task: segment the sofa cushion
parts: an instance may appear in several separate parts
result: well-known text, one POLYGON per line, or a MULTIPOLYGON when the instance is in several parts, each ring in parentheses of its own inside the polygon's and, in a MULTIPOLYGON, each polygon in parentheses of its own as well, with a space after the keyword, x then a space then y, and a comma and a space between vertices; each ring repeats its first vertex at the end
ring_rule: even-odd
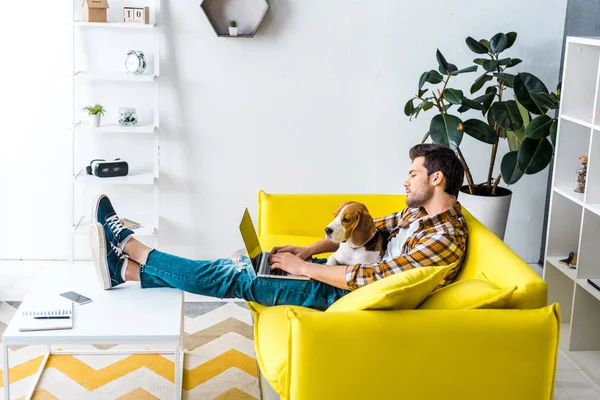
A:
POLYGON ((471 279, 454 283, 435 291, 429 296, 425 300, 418 308, 421 309, 466 309, 489 308, 505 308, 509 302, 517 286, 506 289, 497 287, 487 280, 475 279, 471 279))
POLYGON ((353 291, 338 300, 328 308, 325 312, 339 312, 369 310, 396 309, 414 309, 429 295, 457 263, 445 266, 416 268, 389 276, 353 291))
POLYGON ((274 390, 280 394, 286 392, 288 354, 288 336, 289 322, 286 312, 287 309, 300 310, 304 313, 319 313, 322 311, 296 306, 274 306, 266 307, 255 303, 249 302, 248 304, 253 314, 254 320, 254 334, 255 348, 257 359, 260 369, 264 376, 269 382, 274 390))

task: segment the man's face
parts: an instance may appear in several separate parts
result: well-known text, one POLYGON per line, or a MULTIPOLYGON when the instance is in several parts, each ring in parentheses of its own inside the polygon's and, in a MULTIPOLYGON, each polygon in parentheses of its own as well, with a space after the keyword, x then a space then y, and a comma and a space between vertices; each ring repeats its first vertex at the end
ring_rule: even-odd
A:
POLYGON ((423 166, 424 157, 418 157, 414 159, 410 169, 408 178, 404 183, 405 189, 406 187, 407 198, 406 202, 409 207, 415 207, 415 208, 424 206, 433 196, 434 192, 434 187, 430 182, 430 178, 428 175, 427 169, 423 166))

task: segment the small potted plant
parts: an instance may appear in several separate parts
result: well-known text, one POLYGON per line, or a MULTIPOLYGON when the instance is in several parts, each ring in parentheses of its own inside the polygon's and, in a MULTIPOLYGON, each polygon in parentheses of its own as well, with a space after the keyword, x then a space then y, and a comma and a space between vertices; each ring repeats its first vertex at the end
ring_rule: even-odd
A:
POLYGON ((237 36, 238 34, 238 21, 236 20, 230 20, 229 23, 229 32, 231 36, 237 36))
POLYGON ((82 111, 87 111, 89 116, 90 124, 93 127, 99 127, 100 123, 101 115, 102 117, 105 113, 105 109, 102 105, 98 104, 96 104, 92 106, 87 106, 82 109, 82 111))

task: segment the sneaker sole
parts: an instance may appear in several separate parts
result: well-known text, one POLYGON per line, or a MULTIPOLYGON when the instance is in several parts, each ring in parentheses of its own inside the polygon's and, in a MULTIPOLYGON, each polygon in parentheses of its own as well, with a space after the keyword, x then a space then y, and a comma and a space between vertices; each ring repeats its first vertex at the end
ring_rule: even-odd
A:
POLYGON ((90 227, 89 238, 89 244, 91 249, 93 262, 96 270, 98 280, 105 291, 112 287, 106 256, 107 253, 106 248, 106 241, 103 227, 100 223, 92 222, 90 227))

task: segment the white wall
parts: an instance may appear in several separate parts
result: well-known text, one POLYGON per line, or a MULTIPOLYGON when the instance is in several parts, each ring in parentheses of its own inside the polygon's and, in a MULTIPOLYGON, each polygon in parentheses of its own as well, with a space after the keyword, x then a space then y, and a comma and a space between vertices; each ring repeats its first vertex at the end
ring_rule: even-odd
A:
MULTIPOLYGON (((403 193, 402 184, 409 166, 408 149, 421 139, 433 114, 426 114, 411 122, 403 114, 404 103, 415 93, 421 72, 436 67, 435 48, 439 48, 449 60, 461 67, 470 65, 473 56, 464 43, 465 37, 487 38, 499 31, 518 31, 519 39, 507 55, 525 59, 518 69, 533 72, 553 89, 557 82, 566 0, 505 1, 499 6, 472 0, 458 2, 381 0, 365 2, 342 0, 270 0, 271 8, 256 37, 248 40, 216 38, 196 0, 164 1, 161 75, 161 248, 190 258, 210 258, 227 255, 242 245, 237 226, 244 206, 256 213, 256 191, 291 193, 403 193)), ((3 38, 4 62, 0 63, 2 139, 0 155, 0 258, 67 258, 68 243, 66 230, 70 142, 65 128, 70 122, 71 85, 66 77, 71 67, 70 6, 38 1, 39 16, 24 23, 19 18, 7 19, 0 26, 0 34, 3 38), (34 48, 42 67, 29 63, 34 48), (54 167, 47 167, 49 160, 58 161, 54 167)), ((512 188, 514 194, 505 241, 526 261, 537 261, 539 256, 547 172, 525 178, 512 188)), ((134 35, 124 40, 114 37, 84 41, 82 57, 90 64, 91 54, 120 68, 122 49, 146 41, 142 36, 134 35)), ((134 87, 114 86, 97 88, 75 103, 100 99, 108 105, 113 119, 118 106, 147 95, 134 87)), ((490 149, 466 137, 462 148, 477 181, 484 180, 490 149)), ((116 192, 118 209, 144 210, 148 193, 136 189, 131 196, 124 191, 116 192)), ((17 15, 32 7, 31 3, 11 2, 4 5, 7 15, 17 15)), ((114 144, 113 152, 134 159, 135 142, 114 144)), ((469 75, 455 85, 466 92, 475 75, 469 75)), ((122 2, 110 1, 112 15, 118 15, 122 2)), ((140 98, 138 107, 148 107, 140 98)))

